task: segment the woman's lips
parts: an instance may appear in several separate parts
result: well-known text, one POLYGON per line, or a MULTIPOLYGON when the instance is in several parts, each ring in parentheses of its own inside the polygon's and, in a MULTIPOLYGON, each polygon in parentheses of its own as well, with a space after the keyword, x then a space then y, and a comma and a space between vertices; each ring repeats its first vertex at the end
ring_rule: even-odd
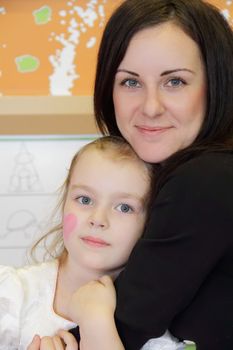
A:
POLYGON ((172 126, 164 127, 150 127, 141 125, 137 125, 136 127, 140 133, 147 135, 158 135, 172 128, 172 126))
POLYGON ((86 236, 81 238, 84 243, 91 246, 98 247, 105 247, 110 245, 110 244, 103 240, 96 237, 90 236, 86 236))

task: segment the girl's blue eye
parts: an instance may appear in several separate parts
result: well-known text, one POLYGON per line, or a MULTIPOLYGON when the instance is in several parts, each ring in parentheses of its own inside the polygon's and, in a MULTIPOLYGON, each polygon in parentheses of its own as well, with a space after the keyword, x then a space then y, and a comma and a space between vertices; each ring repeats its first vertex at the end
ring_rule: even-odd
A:
POLYGON ((79 203, 83 205, 88 205, 92 204, 92 201, 90 197, 86 196, 81 196, 77 198, 79 203))
POLYGON ((122 212, 123 213, 131 213, 133 211, 132 207, 125 203, 121 203, 123 204, 119 204, 116 208, 118 210, 122 212))

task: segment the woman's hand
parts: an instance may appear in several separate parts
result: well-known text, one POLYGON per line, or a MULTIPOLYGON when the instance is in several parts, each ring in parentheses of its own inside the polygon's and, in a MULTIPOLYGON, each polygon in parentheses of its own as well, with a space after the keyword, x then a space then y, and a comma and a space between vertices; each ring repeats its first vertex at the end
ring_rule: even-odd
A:
POLYGON ((46 337, 40 338, 39 336, 35 336, 32 341, 30 345, 27 348, 27 350, 78 350, 78 345, 73 335, 67 331, 61 330, 54 336, 52 337, 46 337))

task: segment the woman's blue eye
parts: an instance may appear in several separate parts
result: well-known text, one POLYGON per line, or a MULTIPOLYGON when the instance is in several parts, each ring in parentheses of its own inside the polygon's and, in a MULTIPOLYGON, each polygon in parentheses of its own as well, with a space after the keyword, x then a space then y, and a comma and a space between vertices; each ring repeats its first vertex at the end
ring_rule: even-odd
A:
POLYGON ((127 204, 123 203, 121 204, 120 204, 115 208, 118 210, 122 212, 123 213, 128 213, 133 211, 132 207, 127 204))
POLYGON ((181 79, 179 78, 173 78, 168 81, 168 85, 172 87, 178 87, 186 83, 181 79))
POLYGON ((79 203, 84 205, 88 205, 92 204, 92 201, 90 197, 86 196, 81 196, 77 198, 79 203))
POLYGON ((124 85, 130 88, 140 87, 139 86, 139 84, 137 80, 133 79, 125 79, 122 83, 122 85, 124 85))

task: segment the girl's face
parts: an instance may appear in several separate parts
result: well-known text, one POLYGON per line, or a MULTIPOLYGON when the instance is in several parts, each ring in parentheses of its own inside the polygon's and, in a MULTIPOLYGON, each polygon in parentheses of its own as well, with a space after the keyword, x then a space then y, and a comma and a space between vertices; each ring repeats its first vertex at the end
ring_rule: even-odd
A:
POLYGON ((63 227, 64 244, 68 252, 68 261, 75 267, 75 271, 89 271, 90 273, 105 274, 116 274, 126 262, 133 247, 142 233, 146 216, 146 200, 149 190, 149 184, 148 175, 143 163, 135 160, 129 160, 119 159, 110 152, 96 150, 92 148, 83 153, 78 160, 73 170, 64 208, 63 227))
POLYGON ((206 103, 206 86, 205 71, 200 51, 196 43, 175 24, 168 22, 167 23, 145 29, 137 33, 132 39, 124 57, 118 68, 115 78, 113 93, 113 98, 117 124, 120 131, 124 137, 132 146, 141 159, 154 163, 162 162, 174 153, 189 146, 195 139, 199 132, 205 115, 206 103))

